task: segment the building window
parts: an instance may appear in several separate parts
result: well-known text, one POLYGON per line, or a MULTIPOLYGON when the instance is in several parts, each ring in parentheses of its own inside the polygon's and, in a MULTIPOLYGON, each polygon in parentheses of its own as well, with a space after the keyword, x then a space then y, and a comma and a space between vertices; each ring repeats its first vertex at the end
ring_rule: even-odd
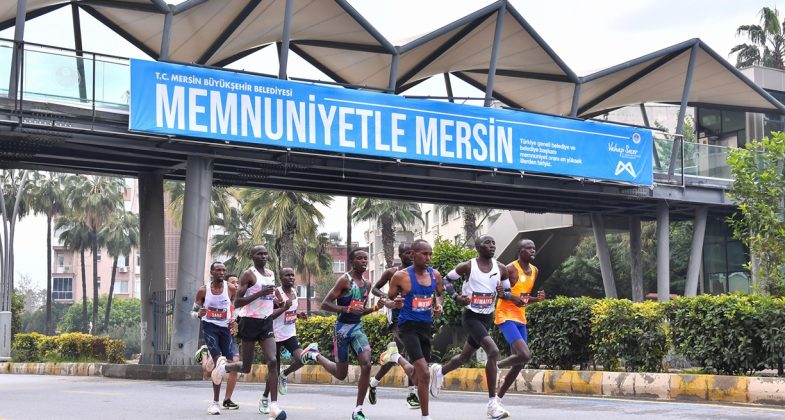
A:
POLYGON ((137 255, 136 260, 136 265, 138 268, 141 264, 141 259, 140 255, 137 255))
POLYGON ((56 261, 56 265, 59 267, 61 267, 65 265, 64 262, 65 257, 64 253, 60 252, 57 252, 55 257, 56 261))
POLYGON ((64 278, 57 277, 53 278, 52 291, 52 300, 73 300, 73 282, 72 278, 64 278))
POLYGON ((374 254, 374 244, 373 242, 369 244, 369 256, 373 256, 374 254))
POLYGON ((115 295, 120 294, 127 295, 129 290, 129 282, 126 280, 116 281, 114 292, 115 295))
MULTIPOLYGON (((305 298, 307 294, 307 290, 306 286, 302 285, 297 285, 296 288, 296 293, 299 299, 300 298, 305 298)), ((314 288, 311 288, 311 293, 310 297, 312 298, 315 297, 315 292, 314 288)))
POLYGON ((424 227, 425 232, 429 232, 430 230, 430 223, 429 225, 431 212, 430 210, 428 211, 426 211, 424 220, 425 224, 425 229, 424 227))
POLYGON ((97 260, 99 263, 102 259, 102 257, 100 251, 99 252, 97 255, 96 261, 97 260))
POLYGON ((97 278, 97 287, 100 292, 101 286, 101 278, 99 275, 97 278))
POLYGON ((441 213, 441 222, 443 226, 449 222, 449 215, 447 211, 442 210, 441 213))
POLYGON ((345 271, 345 261, 341 260, 333 260, 333 272, 336 273, 344 273, 345 271))

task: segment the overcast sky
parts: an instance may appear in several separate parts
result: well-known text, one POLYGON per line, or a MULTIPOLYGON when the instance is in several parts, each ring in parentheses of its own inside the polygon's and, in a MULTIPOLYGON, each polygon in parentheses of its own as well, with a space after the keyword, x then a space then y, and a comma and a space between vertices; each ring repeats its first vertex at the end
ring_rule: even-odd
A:
MULTIPOLYGON (((548 0, 510 0, 517 10, 561 58, 580 76, 586 75, 692 38, 700 38, 723 57, 728 57, 729 50, 735 45, 747 41, 736 37, 736 28, 742 24, 758 23, 761 7, 776 7, 782 2, 751 0, 548 0)), ((477 0, 348 0, 368 21, 395 45, 400 45, 418 36, 433 31, 492 2, 477 0)), ((19 223, 16 244, 16 273, 32 276, 35 283, 43 286, 46 274, 45 263, 45 219, 32 217, 19 223)), ((73 48, 70 8, 65 8, 27 23, 25 37, 27 41, 73 48)), ((85 50, 122 56, 146 58, 144 54, 86 14, 81 13, 82 25, 85 36, 83 42, 85 50)), ((277 61, 273 59, 274 49, 268 48, 237 63, 235 67, 263 73, 277 73, 277 61)), ((333 209, 326 212, 327 220, 323 230, 345 232, 345 198, 337 198, 333 209)), ((325 79, 323 75, 295 56, 290 55, 289 74, 295 76, 325 79)), ((436 81, 419 85, 414 94, 444 95, 442 84, 436 81)), ((13 28, 0 32, 0 38, 13 38, 13 28)), ((456 94, 479 95, 477 91, 468 91, 456 94)), ((362 231, 353 234, 355 240, 362 238, 362 231)))

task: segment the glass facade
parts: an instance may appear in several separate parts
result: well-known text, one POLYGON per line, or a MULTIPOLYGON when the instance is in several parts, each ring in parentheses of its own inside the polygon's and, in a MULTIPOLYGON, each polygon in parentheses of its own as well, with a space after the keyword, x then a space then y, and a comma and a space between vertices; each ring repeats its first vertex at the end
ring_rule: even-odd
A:
POLYGON ((745 265, 749 258, 747 249, 740 241, 733 239, 730 231, 722 218, 714 217, 708 217, 704 240, 703 263, 703 289, 706 294, 717 294, 740 291, 751 292, 751 277, 745 265))

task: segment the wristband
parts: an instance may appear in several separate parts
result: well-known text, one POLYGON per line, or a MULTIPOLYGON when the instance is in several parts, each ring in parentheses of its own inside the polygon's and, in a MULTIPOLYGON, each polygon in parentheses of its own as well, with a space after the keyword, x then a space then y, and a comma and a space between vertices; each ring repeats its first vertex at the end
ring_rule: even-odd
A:
POLYGON ((190 314, 191 318, 195 319, 199 319, 199 312, 202 307, 201 306, 201 305, 195 303, 190 314))
POLYGON ((511 300, 511 298, 512 296, 510 291, 505 291, 503 295, 503 299, 507 300, 511 300))

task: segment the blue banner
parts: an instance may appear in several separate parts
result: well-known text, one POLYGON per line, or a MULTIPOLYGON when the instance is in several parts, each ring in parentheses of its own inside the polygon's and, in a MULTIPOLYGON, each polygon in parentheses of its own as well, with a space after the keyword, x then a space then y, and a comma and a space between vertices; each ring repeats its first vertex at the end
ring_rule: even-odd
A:
POLYGON ((652 134, 650 130, 522 112, 425 100, 408 99, 393 95, 293 82, 219 70, 133 59, 131 63, 131 80, 129 129, 134 131, 201 138, 218 141, 232 141, 407 160, 525 171, 624 182, 648 186, 652 184, 652 134))

